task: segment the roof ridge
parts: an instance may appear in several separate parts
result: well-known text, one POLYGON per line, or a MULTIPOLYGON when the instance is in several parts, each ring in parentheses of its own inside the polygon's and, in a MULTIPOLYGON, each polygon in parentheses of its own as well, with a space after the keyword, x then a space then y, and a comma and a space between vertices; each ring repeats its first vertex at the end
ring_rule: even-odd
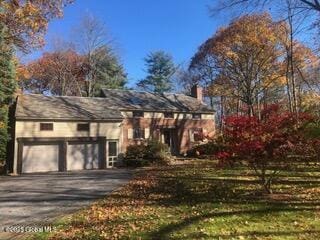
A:
POLYGON ((53 95, 47 96, 49 95, 39 94, 30 93, 26 94, 22 94, 19 96, 31 96, 29 95, 43 97, 59 98, 73 98, 88 99, 107 99, 104 97, 91 97, 75 96, 67 96, 53 95))
POLYGON ((168 92, 159 93, 148 91, 143 91, 132 89, 114 89, 106 88, 102 88, 102 91, 106 90, 107 91, 121 91, 126 92, 124 91, 130 92, 145 93, 156 95, 160 95, 160 96, 164 94, 180 95, 182 95, 189 96, 187 95, 182 93, 178 93, 168 92))
POLYGON ((119 106, 124 109, 152 109, 156 111, 160 109, 166 109, 182 111, 191 111, 214 112, 214 110, 209 107, 209 105, 204 102, 189 95, 182 93, 167 93, 169 92, 161 93, 156 93, 144 91, 131 90, 125 89, 114 89, 102 88, 102 92, 106 98, 109 98, 111 102, 113 101, 119 106), (132 101, 135 97, 142 100, 142 102, 138 101, 132 101))

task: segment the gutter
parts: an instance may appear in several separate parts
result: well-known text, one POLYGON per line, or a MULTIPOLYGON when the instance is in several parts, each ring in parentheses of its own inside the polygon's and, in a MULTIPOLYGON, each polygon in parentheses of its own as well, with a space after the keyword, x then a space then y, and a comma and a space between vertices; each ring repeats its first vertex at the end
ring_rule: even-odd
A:
POLYGON ((43 118, 25 117, 17 117, 17 116, 15 117, 16 121, 42 121, 59 122, 65 121, 72 122, 116 122, 114 121, 119 122, 123 121, 124 118, 119 118, 101 119, 86 119, 68 118, 43 118))

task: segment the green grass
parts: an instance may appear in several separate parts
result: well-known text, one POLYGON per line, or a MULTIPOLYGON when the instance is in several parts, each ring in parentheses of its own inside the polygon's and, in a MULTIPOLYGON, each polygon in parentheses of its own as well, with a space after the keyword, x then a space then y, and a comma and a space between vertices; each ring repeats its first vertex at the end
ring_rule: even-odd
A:
POLYGON ((157 168, 151 168, 141 171, 128 185, 87 209, 64 219, 57 233, 44 237, 54 239, 198 239, 312 239, 320 239, 320 165, 298 166, 288 171, 281 173, 280 177, 273 187, 274 194, 270 195, 263 194, 252 171, 242 167, 230 169, 216 169, 214 162, 203 161, 193 162, 181 165, 157 168))

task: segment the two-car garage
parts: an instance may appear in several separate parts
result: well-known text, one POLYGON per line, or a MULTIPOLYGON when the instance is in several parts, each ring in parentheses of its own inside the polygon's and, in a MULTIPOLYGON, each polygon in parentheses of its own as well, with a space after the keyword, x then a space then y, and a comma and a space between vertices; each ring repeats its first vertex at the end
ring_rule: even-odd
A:
POLYGON ((95 169, 102 169, 116 167, 119 165, 119 156, 122 131, 122 124, 124 117, 119 109, 109 108, 107 99, 103 98, 70 97, 64 96, 47 96, 31 94, 27 95, 20 95, 17 100, 15 114, 14 139, 13 156, 12 163, 8 164, 8 168, 14 173, 18 174, 25 173, 60 172, 95 169))
POLYGON ((23 173, 50 172, 55 171, 68 171, 90 169, 102 169, 106 167, 105 160, 106 160, 105 153, 106 143, 105 138, 89 138, 49 139, 35 139, 21 138, 18 147, 20 153, 18 157, 18 172, 23 173))

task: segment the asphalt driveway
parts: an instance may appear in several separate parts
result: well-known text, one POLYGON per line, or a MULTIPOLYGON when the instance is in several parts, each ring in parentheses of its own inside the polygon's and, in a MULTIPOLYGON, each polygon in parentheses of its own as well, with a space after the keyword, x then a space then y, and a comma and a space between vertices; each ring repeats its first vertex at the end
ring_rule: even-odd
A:
POLYGON ((56 217, 73 212, 86 206, 94 201, 107 195, 115 189, 128 182, 132 175, 131 171, 124 169, 112 169, 110 170, 94 170, 65 173, 35 174, 16 176, 17 177, 4 176, 0 177, 0 239, 4 239, 4 233, 1 233, 5 227, 16 225, 29 226, 31 225, 51 223, 56 217))

